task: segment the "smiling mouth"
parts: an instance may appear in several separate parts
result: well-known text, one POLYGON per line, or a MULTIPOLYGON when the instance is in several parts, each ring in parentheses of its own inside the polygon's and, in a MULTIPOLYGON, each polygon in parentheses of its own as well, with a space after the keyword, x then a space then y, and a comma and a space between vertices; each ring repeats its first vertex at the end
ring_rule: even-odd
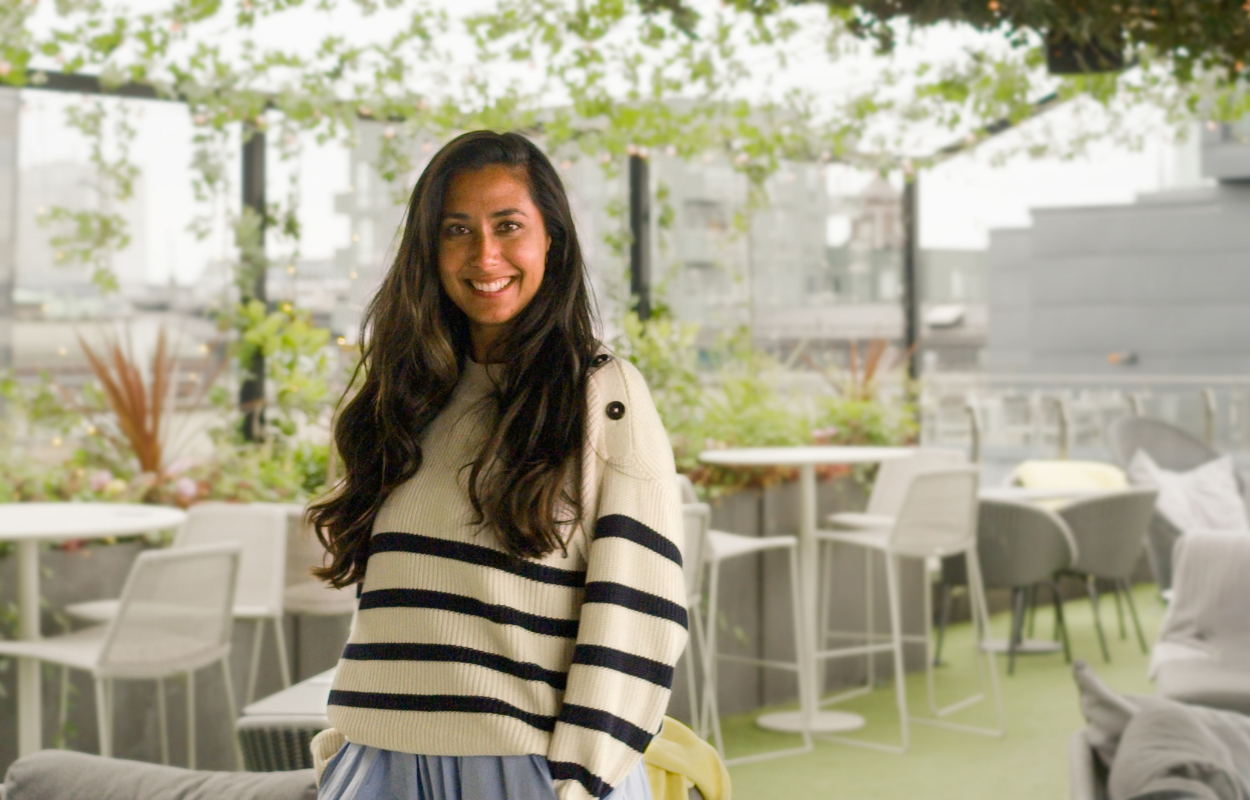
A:
POLYGON ((473 289, 477 292, 485 294, 491 294, 498 293, 512 284, 516 280, 514 275, 509 277, 501 278, 488 282, 484 282, 469 280, 468 282, 473 289))

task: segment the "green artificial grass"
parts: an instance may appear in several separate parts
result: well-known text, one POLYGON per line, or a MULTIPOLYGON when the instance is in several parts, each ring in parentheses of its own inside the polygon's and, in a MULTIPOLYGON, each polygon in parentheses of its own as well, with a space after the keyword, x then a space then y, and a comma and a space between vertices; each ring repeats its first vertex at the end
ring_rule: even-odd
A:
MULTIPOLYGON (((1006 797, 1015 800, 1061 800, 1070 796, 1066 745, 1070 734, 1084 725, 1071 672, 1061 653, 1018 657, 1014 676, 1006 675, 1006 656, 997 658, 1008 731, 1003 738, 991 738, 922 725, 912 724, 910 750, 901 756, 818 740, 812 753, 731 767, 734 800, 806 800, 813 797, 847 800, 971 800, 1006 797)), ((1112 660, 1109 664, 1102 659, 1088 601, 1074 600, 1064 604, 1074 659, 1085 659, 1112 688, 1127 693, 1154 693, 1147 676, 1148 656, 1141 652, 1126 612, 1127 638, 1120 639, 1114 603, 1108 595, 1100 606, 1112 660)), ((949 630, 942 665, 937 671, 937 702, 942 706, 973 693, 976 684, 971 625, 963 624, 949 630)), ((865 716, 866 726, 847 736, 897 745, 899 728, 892 681, 884 681, 872 692, 836 706, 865 716)), ((728 758, 800 744, 800 738, 761 730, 753 722, 759 712, 724 718, 723 729, 728 758)), ((1148 645, 1153 642, 1165 609, 1153 585, 1136 587, 1134 595, 1148 645)), ((969 725, 989 727, 996 723, 992 702, 988 700, 946 718, 969 725)), ((929 715, 923 672, 907 676, 908 707, 913 715, 929 715)), ((1039 608, 1035 638, 1050 638, 1052 614, 1039 608)), ((992 618, 992 635, 1005 638, 1011 616, 1003 613, 992 618)), ((878 675, 890 668, 888 660, 878 664, 878 675)))

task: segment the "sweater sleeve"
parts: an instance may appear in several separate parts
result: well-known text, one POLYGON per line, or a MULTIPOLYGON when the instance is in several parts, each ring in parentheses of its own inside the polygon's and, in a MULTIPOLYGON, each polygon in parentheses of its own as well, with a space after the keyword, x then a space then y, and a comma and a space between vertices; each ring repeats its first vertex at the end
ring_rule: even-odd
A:
POLYGON ((592 535, 587 551, 587 576, 577 638, 562 705, 547 755, 559 800, 603 798, 633 770, 660 727, 668 704, 674 666, 685 648, 687 616, 682 560, 682 520, 671 447, 642 376, 630 365, 615 359, 593 377, 588 395, 588 438, 595 448, 601 473, 592 535))

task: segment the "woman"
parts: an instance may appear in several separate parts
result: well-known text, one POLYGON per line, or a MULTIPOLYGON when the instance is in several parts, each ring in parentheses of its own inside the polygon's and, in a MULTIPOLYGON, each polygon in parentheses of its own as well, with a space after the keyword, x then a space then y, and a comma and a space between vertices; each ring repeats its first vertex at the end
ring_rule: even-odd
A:
POLYGON ((584 265, 562 182, 543 153, 522 136, 479 131, 456 138, 434 157, 414 188, 397 257, 364 319, 363 384, 338 418, 334 438, 345 465, 345 479, 309 513, 333 561, 317 574, 337 586, 359 583, 360 609, 337 672, 327 714, 334 729, 319 736, 313 751, 332 756, 321 779, 322 800, 601 798, 640 800, 651 797, 641 756, 666 710, 674 664, 684 648, 686 616, 680 549, 681 519, 671 449, 644 382, 633 366, 604 352, 593 333, 584 265))

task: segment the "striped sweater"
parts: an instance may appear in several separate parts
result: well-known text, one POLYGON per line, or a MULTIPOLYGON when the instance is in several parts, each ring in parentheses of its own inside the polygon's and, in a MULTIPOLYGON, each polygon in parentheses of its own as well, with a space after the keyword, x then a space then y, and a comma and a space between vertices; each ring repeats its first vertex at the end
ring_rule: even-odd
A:
POLYGON ((390 750, 427 755, 545 755, 561 800, 603 797, 628 774, 659 729, 668 701, 673 670, 686 642, 685 592, 681 559, 682 521, 670 444, 641 375, 631 364, 605 354, 588 381, 587 439, 582 458, 581 487, 585 517, 569 533, 567 556, 558 551, 538 560, 508 555, 488 529, 473 525, 465 466, 475 458, 487 429, 492 383, 485 367, 469 362, 448 406, 422 433, 424 460, 420 470, 387 498, 376 518, 357 619, 339 664, 328 711, 330 722, 348 741, 390 750))

